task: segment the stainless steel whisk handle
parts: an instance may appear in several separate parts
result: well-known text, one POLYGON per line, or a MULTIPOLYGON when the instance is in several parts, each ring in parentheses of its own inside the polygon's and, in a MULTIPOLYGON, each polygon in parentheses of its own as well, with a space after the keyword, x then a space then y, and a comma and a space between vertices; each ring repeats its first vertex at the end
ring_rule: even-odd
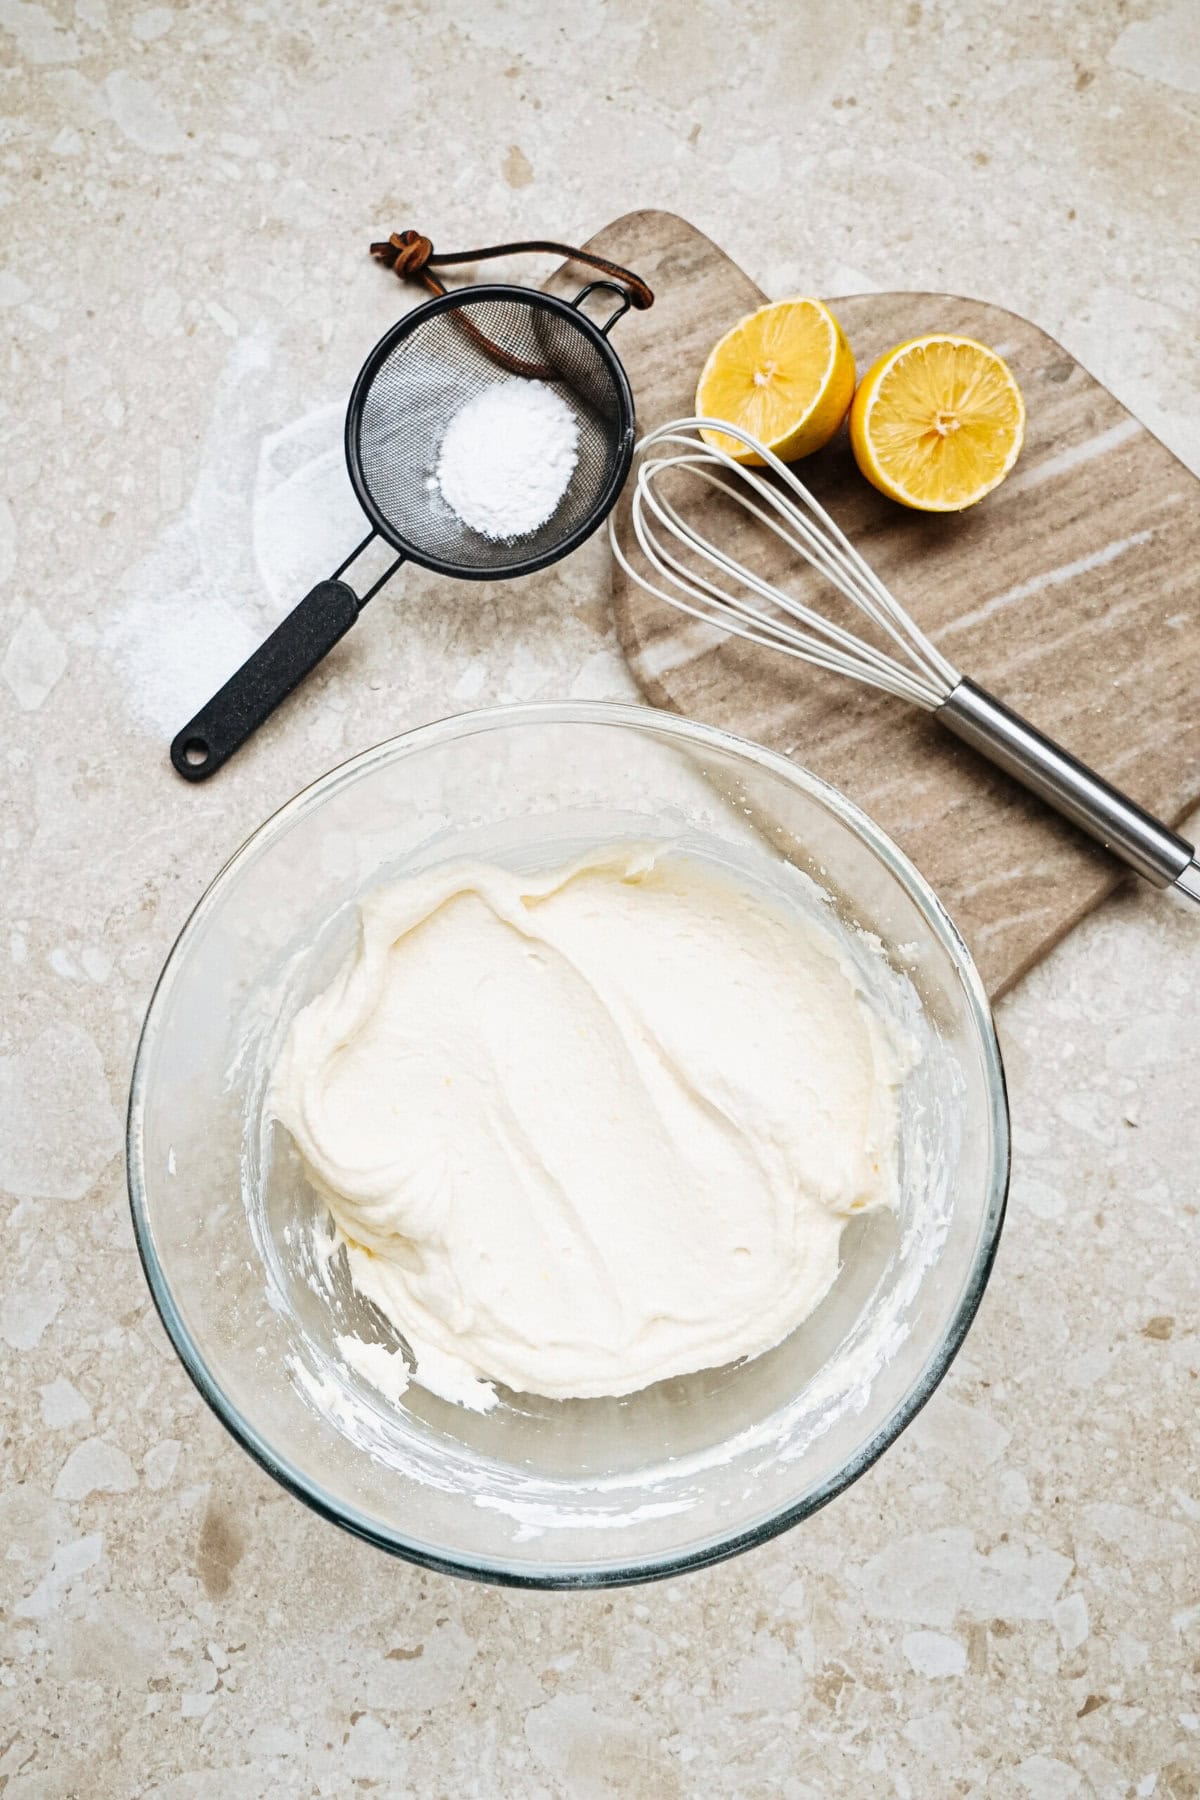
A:
POLYGON ((946 728, 1051 805, 1160 889, 1173 885, 1200 903, 1200 863, 1192 845, 986 690, 964 676, 933 715, 946 728))

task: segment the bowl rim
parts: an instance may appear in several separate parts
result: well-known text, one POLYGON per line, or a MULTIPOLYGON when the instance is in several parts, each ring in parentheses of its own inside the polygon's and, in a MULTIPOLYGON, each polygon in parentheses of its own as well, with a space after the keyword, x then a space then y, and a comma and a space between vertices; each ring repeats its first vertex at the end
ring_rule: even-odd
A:
POLYGON ((174 1349, 197 1390, 235 1441, 280 1485, 322 1517, 396 1557, 442 1574, 511 1587, 542 1589, 591 1589, 661 1580, 705 1567, 764 1543, 820 1510, 864 1475, 917 1416, 945 1376, 975 1319, 993 1267, 1006 1210, 1011 1162, 1011 1137, 1006 1078, 991 1006, 970 950, 938 896, 910 859, 871 818, 835 786, 780 753, 711 725, 635 702, 567 700, 499 705, 453 714, 382 741, 350 757, 311 782, 267 816, 223 863, 183 922, 156 980, 141 1027, 133 1061, 126 1121, 127 1182, 136 1244, 153 1302, 174 1349), (855 1455, 805 1496, 734 1532, 717 1534, 684 1551, 539 1568, 481 1556, 468 1559, 382 1528, 371 1516, 326 1494, 320 1485, 278 1452, 226 1396, 176 1305, 169 1281, 156 1253, 146 1203, 144 1120, 148 1060, 160 1027, 160 1010, 180 956, 252 851, 290 827, 294 819, 378 766, 465 737, 524 724, 594 725, 647 731, 728 753, 768 769, 810 794, 851 827, 903 885, 947 951, 963 986, 985 1066, 993 1149, 976 1258, 948 1326, 910 1387, 855 1455))

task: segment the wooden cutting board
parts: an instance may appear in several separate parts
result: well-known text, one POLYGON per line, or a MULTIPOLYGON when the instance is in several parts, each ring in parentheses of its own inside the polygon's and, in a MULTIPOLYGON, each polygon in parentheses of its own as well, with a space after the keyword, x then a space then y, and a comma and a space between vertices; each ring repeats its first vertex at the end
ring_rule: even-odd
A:
MULTIPOLYGON (((875 294, 832 300, 862 372, 881 351, 909 336, 940 328, 976 337, 1004 354, 1026 395, 1029 429, 1021 460, 1004 485, 977 507, 957 516, 913 515, 876 494, 855 469, 844 435, 801 466, 802 476, 906 607, 960 669, 991 689, 1173 825, 1200 800, 1200 483, 1109 392, 1036 325, 999 307, 940 294, 875 294)), ((1122 868, 912 707, 709 630, 646 595, 614 568, 614 605, 623 649, 649 701, 779 748, 846 792, 892 835, 935 887, 969 942, 993 996, 1003 992, 1116 885, 1122 868)), ((714 340, 766 296, 707 237, 677 216, 648 210, 621 217, 588 246, 637 270, 656 290, 653 310, 621 319, 612 336, 635 390, 640 431, 692 412, 695 379, 714 340)), ((732 538, 735 553, 778 580, 783 568, 755 533, 732 538)), ((792 570, 788 584, 821 607, 839 600, 807 571, 792 570)))

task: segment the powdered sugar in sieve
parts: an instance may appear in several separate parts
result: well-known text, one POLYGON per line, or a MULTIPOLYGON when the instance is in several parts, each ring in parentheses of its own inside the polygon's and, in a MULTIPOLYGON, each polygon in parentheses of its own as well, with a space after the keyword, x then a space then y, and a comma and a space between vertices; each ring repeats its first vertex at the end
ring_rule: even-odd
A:
POLYGON ((437 483, 446 502, 462 522, 491 540, 512 540, 536 529, 552 516, 567 490, 577 461, 578 427, 570 407, 554 388, 541 381, 515 377, 485 387, 454 414, 442 439, 436 473, 437 483))

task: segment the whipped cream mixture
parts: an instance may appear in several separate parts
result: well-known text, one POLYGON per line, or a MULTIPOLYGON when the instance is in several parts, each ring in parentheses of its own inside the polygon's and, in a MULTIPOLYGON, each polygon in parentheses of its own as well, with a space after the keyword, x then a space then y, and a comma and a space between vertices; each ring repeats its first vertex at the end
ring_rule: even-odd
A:
POLYGON ((389 1317, 415 1355, 415 1380, 473 1405, 493 1397, 485 1382, 552 1397, 621 1396, 664 1378, 758 1354, 782 1340, 817 1304, 837 1277, 841 1229, 851 1213, 896 1201, 897 1093, 911 1055, 902 1037, 875 1011, 834 929, 770 903, 726 873, 680 854, 627 845, 600 850, 567 868, 526 877, 488 866, 447 866, 374 892, 363 904, 358 949, 331 985, 296 1017, 272 1082, 271 1109, 292 1134, 345 1242, 354 1285, 389 1317))

